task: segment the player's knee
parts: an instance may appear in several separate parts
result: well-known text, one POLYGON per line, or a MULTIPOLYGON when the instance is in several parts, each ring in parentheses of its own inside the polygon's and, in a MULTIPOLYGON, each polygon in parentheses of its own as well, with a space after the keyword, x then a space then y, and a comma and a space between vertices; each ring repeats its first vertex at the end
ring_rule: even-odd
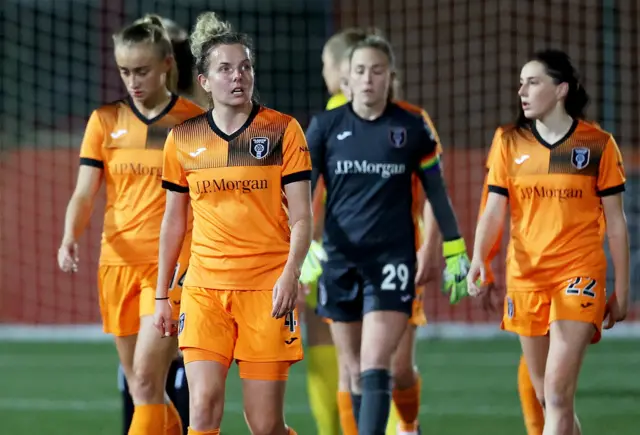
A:
POLYGON ((224 392, 215 389, 195 388, 191 389, 196 391, 190 391, 189 403, 190 413, 190 424, 195 428, 218 428, 222 419, 224 396, 224 392))
POLYGON ((268 414, 261 411, 263 410, 245 409, 245 417, 252 435, 279 435, 283 433, 285 426, 282 414, 278 415, 271 413, 268 414))
POLYGON ((165 388, 164 376, 158 369, 157 361, 155 364, 143 363, 134 365, 133 371, 134 373, 131 391, 132 396, 136 402, 140 402, 145 403, 163 400, 165 388))
POLYGON ((550 373, 545 376, 544 385, 544 396, 541 403, 544 403, 545 407, 552 407, 559 410, 565 410, 568 412, 573 412, 575 386, 573 382, 565 377, 557 375, 554 373, 550 373))

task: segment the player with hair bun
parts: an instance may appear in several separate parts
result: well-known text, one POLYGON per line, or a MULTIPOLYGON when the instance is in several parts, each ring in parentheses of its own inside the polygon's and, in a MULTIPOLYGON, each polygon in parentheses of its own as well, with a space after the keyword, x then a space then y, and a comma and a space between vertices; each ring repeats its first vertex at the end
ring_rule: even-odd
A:
MULTIPOLYGON (((290 366, 303 358, 303 351, 295 304, 297 299, 300 270, 311 241, 312 223, 310 184, 311 164, 304 134, 296 119, 259 105, 254 98, 254 56, 251 40, 209 11, 200 15, 190 38, 190 48, 195 59, 199 83, 209 96, 212 109, 177 126, 169 134, 165 143, 162 185, 167 191, 167 201, 160 236, 159 276, 156 291, 156 299, 165 299, 173 270, 185 234, 189 205, 193 208, 194 224, 190 266, 185 277, 178 329, 179 346, 183 352, 190 394, 190 435, 219 435, 224 406, 226 376, 231 363, 236 360, 242 382, 245 419, 253 435, 290 435, 296 433, 284 423, 284 394, 290 366)), ((166 304, 157 302, 154 325, 167 337, 173 333, 172 313, 166 304)))
MULTIPOLYGON (((168 130, 178 123, 202 113, 202 108, 175 94, 177 71, 171 43, 159 17, 150 14, 113 35, 116 62, 129 97, 96 109, 90 117, 80 151, 80 165, 77 183, 66 212, 64 234, 58 254, 59 267, 66 272, 77 272, 79 257, 76 242, 88 224, 94 200, 104 179, 107 197, 98 277, 99 299, 104 331, 113 335, 123 371, 128 382, 135 407, 129 431, 130 435, 182 434, 182 423, 176 408, 165 397, 165 383, 169 366, 176 354, 177 344, 175 339, 161 340, 153 326, 154 298, 158 268, 159 234, 165 202, 165 195, 160 183, 162 167, 162 150, 168 130)), ((180 301, 181 283, 178 279, 186 270, 189 258, 190 235, 181 246, 173 266, 177 277, 164 301, 173 319, 177 320, 180 301)))

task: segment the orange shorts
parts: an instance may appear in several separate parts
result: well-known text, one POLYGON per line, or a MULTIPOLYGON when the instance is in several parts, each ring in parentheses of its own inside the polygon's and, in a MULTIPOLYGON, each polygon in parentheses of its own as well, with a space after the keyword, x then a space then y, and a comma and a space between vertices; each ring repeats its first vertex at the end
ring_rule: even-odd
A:
MULTIPOLYGON (((101 265, 98 270, 98 278, 99 300, 104 332, 120 337, 138 334, 140 325, 140 317, 154 314, 155 306, 155 299, 158 270, 158 264, 134 265, 133 266, 101 265)), ((182 285, 187 268, 190 254, 190 239, 185 241, 185 246, 182 251, 175 269, 168 295, 173 309, 174 320, 178 319, 181 301, 182 285)))
POLYGON ((578 277, 548 288, 537 291, 513 291, 507 290, 504 306, 504 314, 501 328, 523 336, 543 336, 548 334, 550 324, 557 320, 569 320, 590 323, 594 324, 595 332, 592 343, 599 342, 606 308, 606 275, 600 275, 596 278, 584 277, 578 277))
POLYGON ((179 345, 183 353, 185 363, 202 360, 218 362, 228 367, 233 360, 237 361, 241 378, 263 380, 287 380, 290 365, 303 359, 303 348, 297 313, 293 312, 281 319, 271 318, 272 304, 272 291, 228 290, 217 290, 194 287, 184 287, 182 295, 182 304, 179 322, 179 345))
POLYGON ((425 314, 423 301, 424 293, 424 286, 416 286, 415 291, 415 297, 412 306, 412 314, 409 320, 409 324, 416 327, 425 325, 427 322, 426 314, 425 314))

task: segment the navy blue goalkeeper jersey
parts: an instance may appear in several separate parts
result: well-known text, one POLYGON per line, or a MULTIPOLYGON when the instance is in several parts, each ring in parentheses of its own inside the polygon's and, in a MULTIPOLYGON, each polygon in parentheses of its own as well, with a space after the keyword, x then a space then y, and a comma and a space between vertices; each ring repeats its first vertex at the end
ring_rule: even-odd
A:
POLYGON ((431 131, 421 114, 407 110, 394 103, 389 103, 381 117, 370 122, 356 115, 350 104, 320 114, 312 119, 306 134, 313 164, 312 183, 314 189, 320 174, 324 179, 327 193, 325 207, 326 211, 323 244, 330 260, 358 263, 365 261, 385 261, 391 258, 415 259, 415 231, 412 215, 412 175, 417 172, 422 174, 440 170, 437 144, 431 131))

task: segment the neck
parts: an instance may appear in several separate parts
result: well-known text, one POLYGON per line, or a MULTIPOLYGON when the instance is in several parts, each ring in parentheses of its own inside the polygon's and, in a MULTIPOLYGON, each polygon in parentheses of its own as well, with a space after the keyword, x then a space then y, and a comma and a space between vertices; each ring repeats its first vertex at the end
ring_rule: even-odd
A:
POLYGON ((247 120, 253 108, 253 102, 249 102, 240 106, 231 106, 220 104, 214 105, 214 109, 212 111, 212 116, 217 127, 226 134, 231 134, 238 130, 247 120))
POLYGON ((382 102, 376 103, 372 105, 367 105, 355 99, 352 102, 352 106, 355 113, 360 117, 364 119, 369 121, 374 120, 380 117, 386 108, 387 102, 383 100, 382 102))
POLYGON ((572 117, 567 114, 564 110, 560 110, 556 108, 550 113, 536 120, 536 129, 542 137, 549 136, 563 136, 571 127, 574 121, 572 117))
POLYGON ((143 101, 133 99, 133 102, 136 108, 140 113, 146 117, 151 118, 163 111, 169 103, 171 101, 172 95, 168 90, 164 89, 160 91, 143 101))

